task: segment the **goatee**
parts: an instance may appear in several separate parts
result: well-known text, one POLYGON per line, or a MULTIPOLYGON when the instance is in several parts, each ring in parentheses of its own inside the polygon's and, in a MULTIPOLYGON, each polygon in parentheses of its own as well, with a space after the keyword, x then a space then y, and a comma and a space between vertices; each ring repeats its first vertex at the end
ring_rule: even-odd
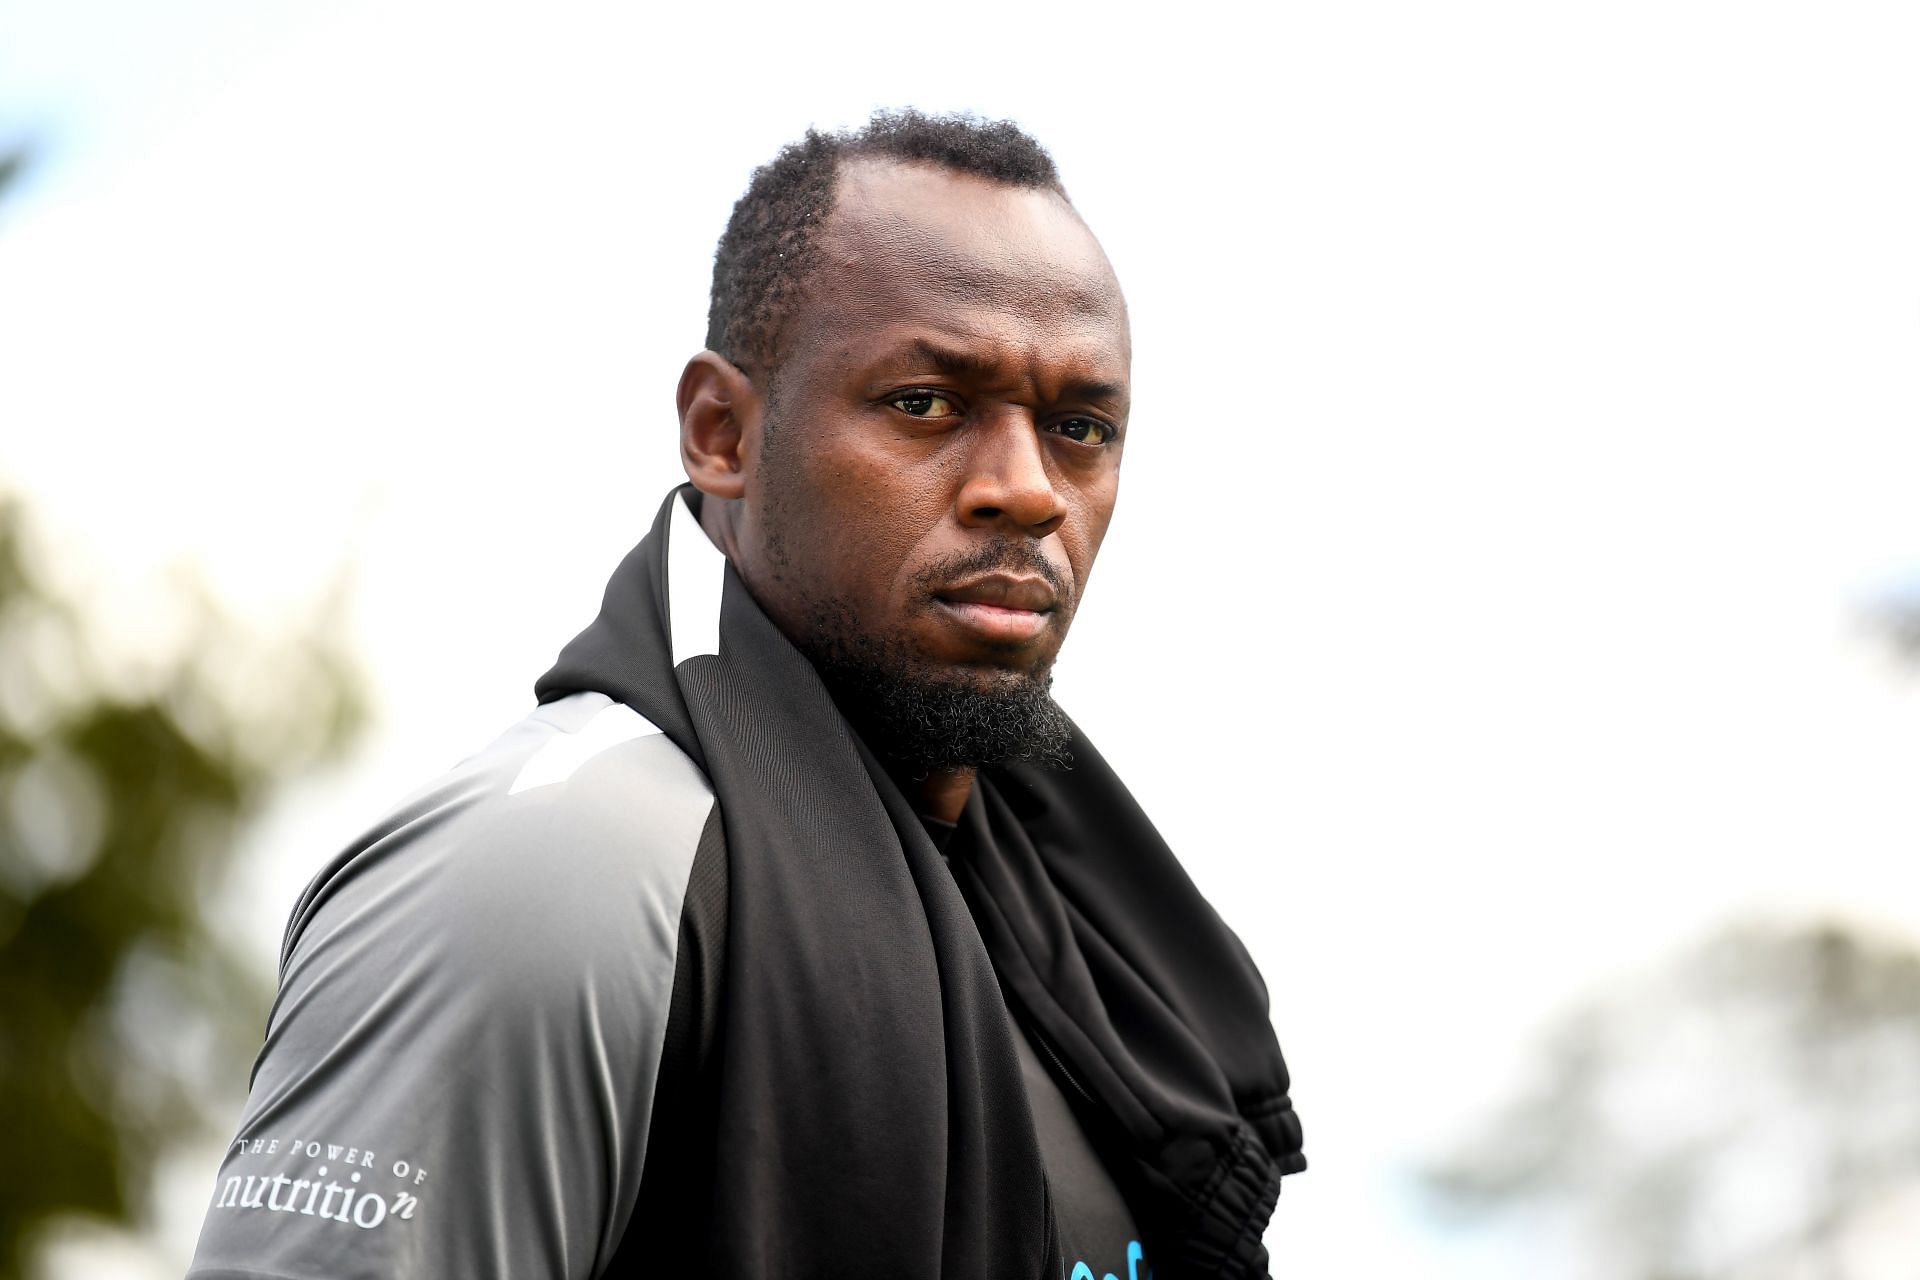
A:
POLYGON ((1022 761, 1063 768, 1070 764, 1071 723, 1050 695, 1051 673, 997 671, 983 680, 972 672, 939 666, 911 652, 900 640, 861 634, 847 610, 836 603, 815 608, 802 649, 815 666, 839 708, 870 748, 891 766, 915 776, 946 768, 974 767, 1022 761))

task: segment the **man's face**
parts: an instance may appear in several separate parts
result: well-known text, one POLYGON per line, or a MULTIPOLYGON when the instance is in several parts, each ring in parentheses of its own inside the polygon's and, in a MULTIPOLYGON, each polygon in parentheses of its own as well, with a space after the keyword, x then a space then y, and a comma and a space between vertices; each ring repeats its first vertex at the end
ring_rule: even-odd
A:
POLYGON ((1121 289, 1096 241, 1061 197, 922 166, 856 160, 845 167, 803 299, 788 323, 736 529, 738 567, 764 609, 830 675, 872 668, 880 679, 936 688, 972 707, 1044 697, 1049 671, 1074 615, 1115 502, 1128 406, 1130 343, 1121 289))

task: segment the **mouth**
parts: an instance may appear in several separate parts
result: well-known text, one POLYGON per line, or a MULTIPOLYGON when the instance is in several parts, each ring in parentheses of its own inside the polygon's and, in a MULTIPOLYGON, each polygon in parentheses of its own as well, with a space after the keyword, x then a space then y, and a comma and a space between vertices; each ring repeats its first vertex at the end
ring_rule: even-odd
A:
POLYGON ((1001 644, 1031 642, 1046 630, 1059 601, 1051 585, 1044 578, 994 573, 937 590, 933 594, 935 606, 954 623, 982 639, 1001 644))

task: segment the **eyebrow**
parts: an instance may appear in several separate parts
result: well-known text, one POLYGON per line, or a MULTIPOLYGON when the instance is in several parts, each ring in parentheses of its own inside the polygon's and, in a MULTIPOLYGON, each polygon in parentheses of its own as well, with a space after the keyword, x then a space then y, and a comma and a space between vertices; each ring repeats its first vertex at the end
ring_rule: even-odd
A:
MULTIPOLYGON (((943 375, 963 380, 977 380, 989 378, 1000 371, 996 361, 961 349, 943 346, 923 337, 915 337, 908 345, 906 352, 909 356, 924 360, 943 375)), ((1072 379, 1061 385, 1062 399, 1074 399, 1116 401, 1125 398, 1126 390, 1124 383, 1093 379, 1072 379)))
POLYGON ((907 347, 911 356, 925 361, 941 373, 956 378, 983 378, 994 372, 994 364, 992 360, 967 351, 942 346, 924 338, 914 338, 907 347))

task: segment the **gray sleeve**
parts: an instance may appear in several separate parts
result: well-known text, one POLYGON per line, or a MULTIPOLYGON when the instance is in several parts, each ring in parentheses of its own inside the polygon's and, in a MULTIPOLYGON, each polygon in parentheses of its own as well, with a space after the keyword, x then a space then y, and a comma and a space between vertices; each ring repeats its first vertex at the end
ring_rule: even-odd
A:
POLYGON ((681 911, 695 850, 715 803, 703 778, 682 753, 634 712, 596 695, 577 695, 423 793, 321 875, 295 912, 282 962, 281 982, 239 1130, 218 1173, 190 1276, 346 1280, 351 1277, 593 1277, 612 1259, 637 1196, 662 1042, 671 1004, 681 911))

